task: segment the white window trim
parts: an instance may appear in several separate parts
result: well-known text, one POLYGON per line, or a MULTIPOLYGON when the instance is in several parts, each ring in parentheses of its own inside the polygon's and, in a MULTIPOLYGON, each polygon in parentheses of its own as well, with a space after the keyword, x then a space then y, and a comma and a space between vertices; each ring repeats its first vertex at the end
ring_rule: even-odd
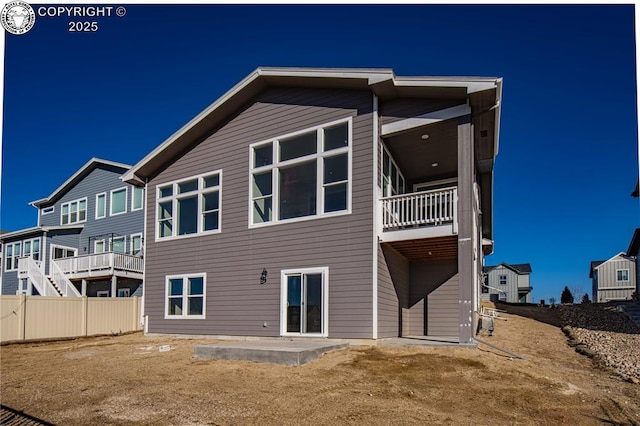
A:
POLYGON ((131 234, 130 237, 129 242, 130 240, 129 249, 129 254, 134 255, 135 255, 134 250, 134 246, 133 242, 135 237, 140 237, 140 250, 142 250, 143 238, 143 234, 141 233, 133 233, 135 234, 131 234))
POLYGON ((155 217, 155 242, 165 241, 190 238, 213 234, 217 234, 222 232, 222 220, 223 200, 222 196, 223 186, 223 170, 217 170, 185 178, 156 185, 155 217), (177 186, 181 183, 195 179, 198 179, 198 190, 192 192, 198 194, 198 213, 197 232, 183 235, 174 235, 177 230, 176 222, 177 202, 178 199, 177 186), (218 190, 219 203, 218 207, 218 229, 203 231, 201 230, 204 226, 202 214, 202 194, 218 190), (161 201, 172 201, 172 214, 173 236, 160 237, 160 224, 158 220, 158 206, 161 201), (202 189, 200 187, 200 180, 214 175, 218 173, 219 183, 217 187, 202 189), (160 197, 160 188, 169 186, 170 184, 173 188, 172 195, 168 197, 160 197))
POLYGON ((501 285, 507 285, 508 283, 508 279, 507 275, 498 275, 498 284, 501 285), (502 277, 504 277, 504 283, 502 283, 502 277))
POLYGON ((127 286, 127 288, 121 288, 117 289, 117 297, 130 297, 130 290, 127 286))
POLYGON ((55 212, 55 206, 52 206, 44 208, 41 211, 41 215, 46 215, 51 214, 55 212))
POLYGON ((623 268, 619 269, 616 269, 616 282, 629 282, 630 278, 629 280, 630 270, 627 268, 623 268), (624 271, 626 271, 627 279, 625 280, 619 280, 618 277, 618 273, 624 271))
POLYGON ((131 208, 131 212, 142 210, 144 207, 145 195, 144 191, 145 192, 143 187, 134 187, 136 186, 132 187, 131 208), (139 189, 141 193, 141 202, 140 207, 136 208, 135 205, 135 197, 136 191, 139 189))
POLYGON ((207 284, 207 272, 201 273, 171 275, 165 277, 164 319, 205 319, 206 317, 207 284), (193 278, 196 277, 203 277, 203 311, 201 315, 189 315, 185 313, 186 301, 187 294, 186 293, 185 283, 188 278, 193 278), (183 315, 168 315, 169 303, 169 284, 171 279, 175 279, 179 278, 183 280, 183 315))
POLYGON ((280 300, 280 336, 315 337, 328 337, 329 333, 328 309, 329 293, 329 267, 317 267, 315 268, 301 268, 281 270, 281 281, 280 285, 281 289, 280 300), (318 274, 322 274, 322 299, 323 303, 322 310, 322 333, 293 333, 287 332, 287 276, 294 274, 318 274))
POLYGON ((19 258, 24 256, 22 251, 23 247, 22 241, 16 241, 18 242, 6 243, 4 251, 5 256, 3 260, 3 271, 7 272, 14 271, 18 270, 18 266, 13 267, 16 264, 15 259, 16 257, 19 258), (11 260, 11 268, 5 269, 6 263, 8 257, 6 248, 9 246, 12 246, 12 255, 10 256, 11 260), (20 248, 20 255, 16 256, 15 251, 15 247, 17 244, 20 248))
POLYGON ((101 192, 103 193, 96 194, 95 203, 95 220, 105 218, 107 217, 107 193, 105 192, 101 192), (98 212, 98 199, 100 196, 104 196, 104 215, 99 217, 98 212))
POLYGON ((88 213, 88 197, 84 197, 78 199, 69 201, 61 204, 60 211, 60 223, 62 226, 75 224, 79 223, 83 223, 87 221, 88 213), (80 210, 79 206, 81 201, 85 201, 85 219, 81 220, 71 221, 71 205, 77 202, 78 206, 77 215, 79 217, 80 210), (69 222, 63 225, 63 208, 66 204, 69 206, 67 215, 69 216, 69 222))
POLYGON ((64 246, 56 244, 51 244, 49 250, 50 254, 49 259, 52 261, 57 259, 54 259, 55 249, 58 248, 65 250, 69 250, 74 252, 74 257, 78 256, 78 249, 74 247, 64 246))
POLYGON ((258 142, 249 145, 249 179, 248 228, 254 228, 306 221, 351 214, 352 210, 352 194, 353 178, 352 174, 353 130, 353 121, 352 117, 345 118, 326 123, 258 142), (316 214, 302 217, 278 220, 279 210, 279 168, 308 161, 313 159, 317 161, 316 166, 317 170, 316 189, 316 214), (323 162, 318 160, 339 155, 347 153, 348 164, 347 183, 347 206, 346 210, 324 213, 323 168, 323 162), (272 170, 272 221, 253 224, 253 174, 272 170), (279 141, 285 139, 312 132, 318 132, 316 153, 293 159, 283 161, 279 161, 279 141), (323 133, 319 130, 338 125, 348 122, 348 130, 349 142, 348 147, 339 148, 324 153, 322 150, 324 142, 323 133), (273 159, 271 164, 266 166, 254 167, 254 149, 261 146, 265 146, 272 144, 273 159))
POLYGON ((27 257, 27 255, 25 251, 25 245, 26 243, 30 243, 30 251, 28 257, 34 258, 33 257, 34 252, 33 250, 33 246, 35 241, 39 241, 38 251, 39 259, 36 260, 41 262, 42 258, 42 242, 40 237, 35 237, 37 238, 33 238, 21 241, 22 244, 21 255, 20 257, 27 257))
POLYGON ((100 291, 97 291, 96 296, 99 297, 109 297, 110 295, 110 291, 108 290, 104 290, 100 291))
POLYGON ((107 248, 106 241, 105 239, 102 239, 98 240, 94 240, 93 254, 103 254, 108 252, 107 248), (103 250, 102 252, 98 252, 97 249, 98 242, 103 244, 103 250))
POLYGON ((399 166, 397 164, 394 158, 384 143, 381 142, 382 148, 382 153, 380 161, 380 173, 381 181, 380 186, 383 190, 383 194, 386 185, 388 193, 387 198, 395 195, 400 195, 406 193, 407 187, 407 181, 399 166), (384 154, 386 153, 390 161, 389 170, 391 170, 391 165, 394 165, 396 169, 398 182, 396 184, 401 192, 398 192, 398 194, 393 194, 393 188, 394 184, 390 180, 391 180, 389 175, 389 182, 386 182, 386 177, 384 174, 384 154), (402 188, 400 188, 399 181, 401 177, 403 182, 402 188))
POLYGON ((109 212, 110 216, 115 216, 125 214, 127 213, 128 199, 128 189, 125 185, 125 187, 117 188, 110 191, 109 204, 109 212), (121 191, 124 190, 125 194, 124 211, 116 213, 113 212, 113 196, 115 192, 119 192, 121 191))

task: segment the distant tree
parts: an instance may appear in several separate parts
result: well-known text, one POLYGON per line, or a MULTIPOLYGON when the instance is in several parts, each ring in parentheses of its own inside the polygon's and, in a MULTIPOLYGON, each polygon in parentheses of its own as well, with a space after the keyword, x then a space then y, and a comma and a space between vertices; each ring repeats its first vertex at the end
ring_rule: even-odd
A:
POLYGON ((555 297, 551 297, 550 299, 550 303, 551 305, 555 305, 556 301, 556 298, 555 297))
POLYGON ((561 303, 563 304, 568 303, 566 304, 571 304, 575 301, 573 295, 569 289, 566 285, 561 295, 561 303))
POLYGON ((591 303, 591 301, 589 297, 588 293, 585 293, 582 297, 581 303, 583 304, 587 304, 591 303))

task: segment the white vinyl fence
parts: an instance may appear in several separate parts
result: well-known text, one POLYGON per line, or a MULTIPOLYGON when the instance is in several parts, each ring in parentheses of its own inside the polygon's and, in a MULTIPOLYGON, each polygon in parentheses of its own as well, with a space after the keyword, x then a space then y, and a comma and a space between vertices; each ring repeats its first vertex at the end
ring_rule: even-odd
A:
POLYGON ((77 298, 32 296, 18 295, 14 296, 2 295, 0 299, 0 343, 15 341, 39 340, 122 333, 143 330, 140 321, 141 299, 137 297, 125 298, 95 298, 81 297, 77 298))

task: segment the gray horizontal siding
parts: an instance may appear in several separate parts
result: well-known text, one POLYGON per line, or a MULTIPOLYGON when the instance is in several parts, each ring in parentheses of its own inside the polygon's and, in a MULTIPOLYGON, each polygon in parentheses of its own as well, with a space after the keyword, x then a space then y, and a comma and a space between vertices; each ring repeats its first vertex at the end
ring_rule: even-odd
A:
POLYGON ((404 328, 404 320, 401 331, 399 325, 401 304, 406 306, 409 292, 409 263, 404 257, 389 247, 379 245, 378 252, 378 337, 382 338, 397 337, 404 328))
POLYGON ((598 266, 596 273, 596 278, 594 281, 594 299, 598 302, 604 302, 611 300, 630 299, 632 294, 637 287, 636 276, 637 275, 635 262, 625 258, 619 257, 608 261, 598 266), (617 281, 617 270, 623 270, 625 269, 629 270, 629 281, 617 281), (619 289, 619 287, 631 287, 628 289, 619 289))
POLYGON ((458 312, 460 308, 458 303, 459 297, 459 287, 458 273, 428 295, 427 299, 428 303, 427 311, 428 317, 427 321, 428 325, 428 336, 453 337, 457 338, 459 335, 459 325, 458 312))
POLYGON ((149 331, 161 333, 262 336, 278 336, 280 332, 280 271, 285 268, 329 267, 329 336, 340 338, 372 338, 372 253, 373 223, 371 178, 373 161, 372 142, 372 98, 370 92, 358 92, 323 90, 271 89, 262 94, 203 141, 180 156, 150 181, 148 187, 148 235, 146 249, 145 313, 149 316, 149 331), (352 214, 252 229, 248 229, 249 187, 249 144, 350 116, 353 117, 353 177, 352 214), (168 241, 155 242, 155 188, 159 184, 220 169, 223 169, 222 190, 222 233, 168 241), (165 320, 165 276, 193 273, 207 272, 206 320, 165 320), (259 279, 263 267, 268 271, 267 284, 259 285, 259 279))

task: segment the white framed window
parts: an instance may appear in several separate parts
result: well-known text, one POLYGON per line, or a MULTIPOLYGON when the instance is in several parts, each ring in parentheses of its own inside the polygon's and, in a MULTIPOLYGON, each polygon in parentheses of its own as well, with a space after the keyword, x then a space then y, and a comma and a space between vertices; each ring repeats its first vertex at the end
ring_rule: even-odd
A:
POLYGON ((62 225, 78 223, 85 222, 87 218, 87 197, 80 199, 61 204, 61 223, 62 225))
POLYGON ((205 318, 206 283, 207 273, 199 273, 195 274, 166 276, 166 298, 165 319, 179 318, 200 319, 205 318))
POLYGON ((110 296, 110 292, 108 290, 104 290, 102 291, 97 291, 97 297, 108 297, 110 296))
POLYGON ((347 118, 278 137, 271 140, 250 144, 250 175, 249 226, 260 226, 290 221, 311 219, 330 215, 351 213, 351 194, 352 118, 347 118))
POLYGON ((130 289, 128 288, 121 288, 117 290, 117 297, 129 297, 130 295, 130 289))
POLYGON ((75 248, 57 245, 52 244, 50 250, 50 256, 51 260, 63 259, 64 258, 75 257, 77 254, 77 249, 75 248))
POLYGON ((141 253, 142 247, 142 233, 138 233, 136 234, 132 234, 130 237, 130 254, 132 255, 136 255, 141 253))
POLYGON ((282 336, 328 336, 328 293, 329 271, 328 267, 290 269, 281 271, 281 315, 280 320, 282 336))
POLYGON ((499 301, 506 301, 507 299, 507 294, 504 292, 500 292, 499 295, 499 301))
POLYGON ((396 195, 404 194, 406 189, 405 187, 406 181, 404 177, 392 156, 385 145, 382 143, 383 153, 381 161, 382 161, 382 183, 383 197, 388 197, 396 195))
POLYGON ((617 269, 616 272, 616 281, 619 282, 628 282, 629 280, 629 269, 617 269))
POLYGON ((132 192, 132 200, 131 211, 135 211, 140 210, 143 208, 144 200, 144 188, 140 187, 133 187, 132 192))
POLYGON ((55 212, 55 206, 52 206, 44 208, 41 210, 41 214, 44 215, 50 214, 55 212))
POLYGON ((124 188, 115 189, 110 192, 110 215, 112 216, 127 213, 127 187, 122 187, 124 188))
POLYGON ((9 271, 18 270, 18 260, 21 256, 22 250, 22 242, 16 242, 14 243, 9 243, 5 245, 5 266, 4 270, 9 271))
POLYGON ((220 232, 221 228, 221 208, 222 170, 156 186, 157 198, 156 240, 160 240, 181 237, 220 232))
POLYGON ((22 256, 28 256, 33 258, 34 260, 39 261, 40 259, 40 238, 36 238, 24 241, 23 240, 23 245, 22 256))
POLYGON ((507 285, 507 275, 499 275, 499 284, 502 285, 507 285))
POLYGON ((119 237, 115 237, 110 240, 110 248, 112 252, 117 253, 126 253, 126 238, 125 236, 121 236, 119 237))
POLYGON ((94 243, 94 254, 100 254, 105 252, 106 250, 106 243, 104 239, 100 239, 102 240, 95 240, 94 243))
POLYGON ((96 204, 95 217, 96 219, 105 218, 107 214, 106 210, 107 200, 107 196, 106 192, 102 192, 104 193, 97 194, 96 197, 96 204))

